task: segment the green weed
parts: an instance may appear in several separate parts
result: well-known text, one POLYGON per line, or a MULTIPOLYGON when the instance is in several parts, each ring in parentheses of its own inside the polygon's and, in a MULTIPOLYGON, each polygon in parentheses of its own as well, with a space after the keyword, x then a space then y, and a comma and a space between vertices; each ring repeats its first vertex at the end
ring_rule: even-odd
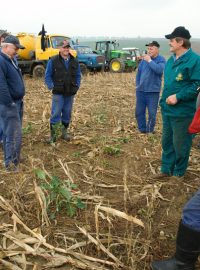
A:
POLYGON ((22 128, 22 132, 23 134, 27 134, 31 133, 33 129, 32 130, 32 126, 31 123, 28 123, 27 126, 22 128))
POLYGON ((41 180, 45 180, 46 181, 41 184, 41 187, 47 195, 46 197, 47 209, 50 213, 50 218, 55 218, 57 212, 61 212, 59 211, 64 208, 68 216, 73 217, 76 213, 77 209, 83 209, 86 207, 85 205, 80 198, 75 195, 74 192, 77 188, 77 185, 73 183, 69 180, 62 180, 58 177, 57 176, 53 176, 50 178, 50 182, 47 182, 47 176, 44 171, 43 171, 39 169, 35 169, 34 171, 37 177, 41 180), (51 208, 51 213, 50 211, 51 208))
POLYGON ((105 146, 104 149, 103 153, 104 152, 105 154, 112 155, 117 155, 121 153, 121 151, 120 147, 116 146, 117 147, 111 146, 105 146))

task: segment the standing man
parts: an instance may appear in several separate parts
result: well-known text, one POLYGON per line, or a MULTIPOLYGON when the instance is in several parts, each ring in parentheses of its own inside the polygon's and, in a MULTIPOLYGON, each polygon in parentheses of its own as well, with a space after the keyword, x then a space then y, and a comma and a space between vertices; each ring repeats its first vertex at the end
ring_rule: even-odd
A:
POLYGON ((153 41, 145 45, 148 46, 148 52, 143 56, 143 60, 139 63, 138 71, 136 77, 136 109, 135 114, 138 126, 139 131, 142 133, 153 133, 156 122, 156 117, 158 105, 159 97, 161 86, 162 76, 165 64, 165 59, 159 53, 159 49, 160 45, 157 41, 153 41), (146 121, 146 108, 148 111, 148 121, 146 121))
POLYGON ((180 177, 184 176, 186 170, 188 165, 188 161, 192 142, 192 135, 188 133, 188 128, 193 118, 196 108, 196 102, 200 81, 200 57, 192 51, 190 40, 191 36, 188 30, 181 26, 174 29, 172 33, 165 36, 169 40, 170 50, 173 54, 167 62, 164 74, 164 87, 162 96, 160 102, 163 122, 162 145, 162 158, 161 173, 155 177, 162 178, 171 176, 180 177))
MULTIPOLYGON (((0 145, 1 147, 0 148, 3 147, 3 135, 2 124, 0 121, 0 145)), ((0 37, 0 51, 1 49, 1 43, 4 42, 5 38, 5 37, 9 35, 8 33, 4 32, 0 37)))
POLYGON ((50 123, 50 138, 49 143, 55 142, 57 138, 57 128, 59 123, 63 124, 62 125, 62 138, 65 140, 70 140, 70 135, 67 131, 71 120, 71 116, 74 98, 80 86, 81 77, 81 73, 79 64, 76 58, 73 57, 70 53, 70 45, 68 41, 64 40, 59 46, 59 55, 52 57, 49 61, 47 65, 45 76, 45 81, 49 90, 52 90, 53 95, 52 100, 52 105, 50 123))
POLYGON ((9 34, 1 44, 2 48, 0 54, 0 123, 2 124, 3 136, 4 164, 5 163, 6 170, 11 171, 16 170, 18 165, 20 161, 20 156, 22 137, 22 127, 23 105, 23 97, 25 93, 25 88, 20 69, 18 67, 15 56, 19 49, 24 49, 24 47, 20 44, 18 38, 9 34))

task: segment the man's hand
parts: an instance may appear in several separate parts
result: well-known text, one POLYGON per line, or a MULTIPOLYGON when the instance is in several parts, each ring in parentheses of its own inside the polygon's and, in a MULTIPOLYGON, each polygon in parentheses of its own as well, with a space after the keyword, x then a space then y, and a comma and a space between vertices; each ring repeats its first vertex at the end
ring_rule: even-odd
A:
POLYGON ((166 103, 169 105, 173 105, 177 104, 178 101, 176 97, 176 94, 170 96, 166 99, 166 103))
POLYGON ((151 61, 151 57, 147 54, 146 53, 143 57, 143 60, 147 61, 145 62, 150 62, 151 61))

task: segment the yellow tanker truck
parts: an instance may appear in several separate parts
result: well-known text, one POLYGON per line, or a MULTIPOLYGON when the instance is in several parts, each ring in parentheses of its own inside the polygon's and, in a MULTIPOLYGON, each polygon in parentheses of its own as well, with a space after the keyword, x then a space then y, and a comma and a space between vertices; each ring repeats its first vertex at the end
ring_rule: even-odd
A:
MULTIPOLYGON (((58 45, 64 40, 68 40, 73 47, 74 42, 70 38, 66 36, 53 34, 49 35, 45 34, 45 36, 44 37, 41 33, 37 36, 31 34, 25 33, 18 33, 17 36, 19 38, 20 42, 25 48, 24 50, 19 50, 18 53, 18 64, 22 71, 22 74, 29 74, 34 77, 43 77, 45 72, 45 68, 48 60, 53 56, 59 53, 58 45)), ((71 52, 75 57, 76 53, 74 50, 73 50, 71 50, 71 52)))

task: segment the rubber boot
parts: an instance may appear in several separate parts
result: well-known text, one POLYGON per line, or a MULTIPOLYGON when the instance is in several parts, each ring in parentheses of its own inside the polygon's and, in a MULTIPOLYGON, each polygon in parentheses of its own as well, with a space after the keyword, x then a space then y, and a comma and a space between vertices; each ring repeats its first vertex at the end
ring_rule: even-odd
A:
POLYGON ((47 141, 47 143, 51 144, 49 143, 55 143, 57 138, 56 133, 56 125, 50 124, 50 137, 47 141))
POLYGON ((199 231, 195 231, 184 225, 180 222, 180 223, 177 235, 176 247, 176 251, 175 256, 169 259, 160 261, 154 261, 151 265, 151 269, 156 270, 194 270, 195 268, 195 264, 197 260, 200 253, 200 233, 199 231))
POLYGON ((69 124, 63 123, 62 124, 62 129, 61 127, 62 135, 61 134, 62 139, 63 139, 67 141, 70 141, 71 140, 71 136, 69 132, 68 131, 69 124))

